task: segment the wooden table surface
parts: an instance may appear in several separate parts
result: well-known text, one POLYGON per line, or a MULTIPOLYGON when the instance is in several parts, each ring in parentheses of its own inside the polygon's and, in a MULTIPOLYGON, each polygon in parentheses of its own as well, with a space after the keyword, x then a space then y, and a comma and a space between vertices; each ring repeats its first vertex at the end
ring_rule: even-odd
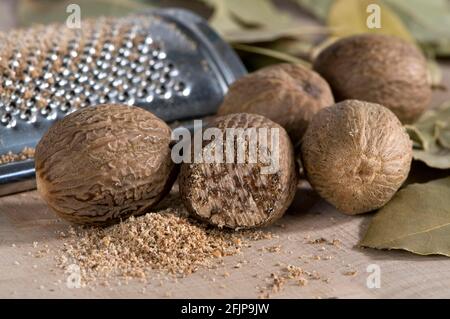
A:
POLYGON ((383 251, 357 248, 357 243, 366 228, 371 216, 352 217, 341 214, 320 199, 310 190, 302 189, 297 192, 297 199, 286 216, 276 225, 269 228, 278 238, 253 242, 252 247, 244 249, 241 255, 225 257, 225 264, 214 271, 201 270, 183 279, 164 281, 162 286, 155 273, 155 278, 144 284, 136 280, 119 286, 120 279, 109 281, 109 286, 88 285, 83 288, 71 288, 66 284, 68 275, 56 266, 55 256, 59 256, 62 244, 57 232, 67 230, 68 224, 55 217, 35 191, 1 198, 0 205, 0 298, 169 298, 256 298, 260 296, 259 287, 269 284, 271 273, 279 273, 287 265, 297 266, 320 275, 321 280, 310 280, 306 286, 300 286, 293 281, 287 283, 279 293, 271 294, 272 298, 420 298, 450 297, 450 259, 439 256, 418 256, 402 251, 383 251), (366 270, 374 265, 380 268, 380 288, 368 288, 367 281, 370 274, 366 270), (340 241, 341 245, 313 244, 308 242, 320 238, 340 241), (261 248, 280 245, 280 252, 261 252, 261 248), (233 268, 237 263, 241 263, 243 267, 233 268), (42 249, 49 253, 38 254, 42 249), (230 273, 228 277, 222 276, 226 272, 230 273))
MULTIPOLYGON (((135 280, 118 287, 119 280, 111 282, 109 287, 68 288, 66 282, 68 274, 56 267, 55 256, 59 255, 63 243, 56 232, 67 230, 68 225, 53 214, 35 191, 0 198, 0 297, 7 298, 27 297, 38 298, 70 298, 74 297, 93 298, 111 297, 128 298, 162 298, 166 297, 189 298, 255 298, 259 296, 259 286, 265 286, 271 273, 276 273, 289 264, 301 267, 309 271, 315 271, 328 280, 311 280, 303 287, 289 281, 280 292, 272 295, 273 298, 285 297, 290 298, 368 298, 383 297, 387 298, 450 297, 450 258, 438 256, 419 256, 403 251, 382 251, 371 249, 362 249, 356 246, 373 215, 347 216, 339 213, 310 190, 302 188, 297 193, 294 203, 280 223, 267 229, 280 237, 254 242, 252 247, 244 249, 242 255, 225 257, 225 265, 214 272, 203 270, 176 282, 171 280, 160 285, 159 280, 151 280, 146 285, 135 280), (380 267, 381 288, 367 288, 367 278, 371 273, 367 272, 367 267, 374 264, 380 267), (342 243, 340 247, 307 243, 317 238, 336 239, 342 243), (271 253, 261 251, 261 247, 280 245, 282 251, 271 253), (40 257, 34 257, 41 250, 49 250, 40 257), (241 268, 232 267, 239 262, 243 263, 241 268), (220 276, 226 271, 230 273, 229 277, 220 276)), ((433 106, 450 99, 450 92, 435 92, 433 106)), ((450 62, 442 63, 446 84, 450 86, 450 62)))

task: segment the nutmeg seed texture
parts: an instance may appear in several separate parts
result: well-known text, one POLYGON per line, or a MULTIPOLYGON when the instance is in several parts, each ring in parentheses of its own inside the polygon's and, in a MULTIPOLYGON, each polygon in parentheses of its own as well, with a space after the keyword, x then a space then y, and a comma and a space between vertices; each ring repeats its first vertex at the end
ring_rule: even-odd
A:
POLYGON ((164 122, 151 113, 140 108, 117 105, 100 105, 82 109, 67 116, 52 126, 37 145, 35 156, 36 175, 38 191, 47 203, 58 215, 72 222, 86 224, 101 224, 114 222, 132 215, 138 215, 155 205, 170 188, 175 178, 174 164, 171 160, 169 145, 172 131, 164 122))

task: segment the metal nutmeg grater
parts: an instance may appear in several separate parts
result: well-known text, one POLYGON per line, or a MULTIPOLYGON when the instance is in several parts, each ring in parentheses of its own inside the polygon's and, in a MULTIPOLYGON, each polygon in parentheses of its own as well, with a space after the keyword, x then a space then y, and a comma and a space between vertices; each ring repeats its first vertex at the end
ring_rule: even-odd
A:
MULTIPOLYGON (((205 20, 188 11, 180 9, 161 9, 121 18, 101 18, 83 21, 81 29, 72 29, 60 24, 41 26, 0 34, 0 155, 11 152, 16 154, 27 148, 34 148, 44 133, 55 121, 80 108, 106 103, 117 103, 138 106, 149 110, 167 122, 183 121, 214 114, 230 84, 247 72, 233 50, 210 28, 205 20)), ((28 159, 0 163, 0 196, 35 188, 34 160, 28 159)))

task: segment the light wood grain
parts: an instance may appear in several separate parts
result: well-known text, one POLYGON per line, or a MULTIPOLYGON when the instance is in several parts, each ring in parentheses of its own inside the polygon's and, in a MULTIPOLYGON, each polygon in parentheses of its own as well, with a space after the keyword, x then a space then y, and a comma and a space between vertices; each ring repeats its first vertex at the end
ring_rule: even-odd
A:
POLYGON ((244 249, 242 255, 225 257, 225 265, 215 270, 202 270, 183 279, 164 281, 161 287, 157 274, 146 284, 134 281, 119 286, 120 279, 111 280, 109 287, 91 285, 78 289, 69 289, 66 284, 68 274, 56 267, 54 257, 59 255, 63 242, 56 233, 67 230, 68 224, 57 218, 47 207, 36 192, 31 192, 0 198, 0 298, 28 297, 37 298, 102 298, 106 297, 123 298, 255 298, 260 295, 258 286, 264 286, 271 273, 279 273, 285 264, 299 266, 308 271, 317 271, 322 278, 329 278, 329 283, 318 280, 310 280, 306 286, 300 287, 294 281, 288 282, 282 291, 271 296, 275 298, 422 298, 450 297, 450 259, 438 256, 424 257, 401 251, 382 251, 358 248, 357 244, 372 216, 347 216, 339 213, 306 187, 298 190, 296 200, 285 217, 276 225, 267 229, 277 234, 279 238, 254 242, 252 247, 244 249), (366 270, 369 264, 378 264, 381 270, 381 288, 369 289, 365 283, 369 274, 366 270), (307 242, 319 238, 336 239, 342 242, 340 247, 324 244, 312 244, 307 242), (261 247, 280 245, 282 250, 276 253, 262 252, 261 247), (51 251, 43 257, 39 258, 32 256, 47 245, 51 251), (354 276, 345 275, 349 271, 357 271, 354 276), (315 260, 312 256, 321 256, 322 260, 315 260), (242 268, 233 268, 240 261, 242 268), (222 276, 226 272, 230 273, 229 277, 222 276), (333 259, 325 260, 328 256, 333 259))

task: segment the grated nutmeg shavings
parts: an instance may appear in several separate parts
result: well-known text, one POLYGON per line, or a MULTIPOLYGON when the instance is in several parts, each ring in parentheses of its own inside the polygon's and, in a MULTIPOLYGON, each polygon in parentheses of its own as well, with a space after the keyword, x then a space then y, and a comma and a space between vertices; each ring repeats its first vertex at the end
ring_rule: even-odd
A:
POLYGON ((181 208, 168 208, 157 213, 151 213, 138 217, 132 217, 118 224, 105 228, 72 228, 65 236, 65 241, 62 254, 58 259, 58 265, 64 269, 74 264, 80 268, 80 273, 84 282, 103 280, 117 276, 128 279, 134 278, 147 279, 157 271, 182 277, 195 272, 201 267, 212 268, 218 265, 223 257, 237 254, 252 241, 270 238, 272 237, 260 231, 244 231, 238 232, 219 230, 190 219, 186 217, 186 212, 181 208))

